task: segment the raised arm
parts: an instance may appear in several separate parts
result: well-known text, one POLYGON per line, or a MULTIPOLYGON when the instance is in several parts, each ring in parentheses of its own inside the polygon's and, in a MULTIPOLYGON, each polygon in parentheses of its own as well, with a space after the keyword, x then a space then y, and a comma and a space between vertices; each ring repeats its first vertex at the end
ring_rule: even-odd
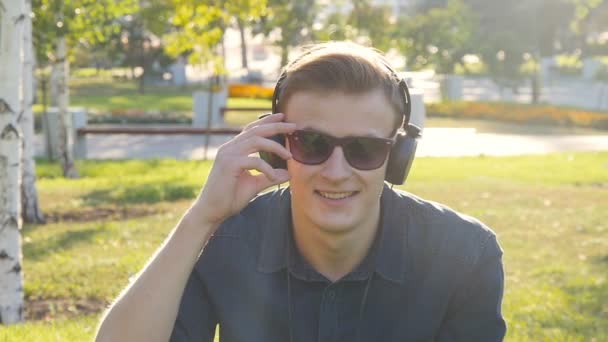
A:
POLYGON ((213 233, 225 219, 238 212, 258 193, 265 188, 287 181, 289 177, 286 170, 274 169, 260 158, 249 156, 259 151, 275 153, 285 159, 291 158, 289 151, 278 143, 265 138, 276 134, 287 133, 295 130, 295 124, 281 122, 284 118, 283 114, 273 114, 246 126, 242 133, 220 147, 208 179, 202 191, 161 246, 131 284, 124 290, 103 317, 97 332, 96 341, 132 341, 168 341, 178 312, 181 297, 189 277, 200 253, 213 233), (257 170, 261 174, 253 175, 248 170, 257 170))

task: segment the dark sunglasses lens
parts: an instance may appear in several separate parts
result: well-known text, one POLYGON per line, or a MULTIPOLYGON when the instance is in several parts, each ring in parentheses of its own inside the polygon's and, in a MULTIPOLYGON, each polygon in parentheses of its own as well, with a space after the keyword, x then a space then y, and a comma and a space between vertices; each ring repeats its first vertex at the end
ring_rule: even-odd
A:
POLYGON ((345 156, 349 163, 355 168, 362 170, 370 170, 378 168, 381 166, 386 158, 387 154, 390 149, 390 144, 387 144, 385 141, 373 138, 359 137, 350 141, 344 148, 345 156))
POLYGON ((305 164, 319 164, 328 159, 332 152, 333 147, 327 137, 320 133, 305 131, 297 131, 290 135, 289 138, 291 152, 295 160, 305 164))

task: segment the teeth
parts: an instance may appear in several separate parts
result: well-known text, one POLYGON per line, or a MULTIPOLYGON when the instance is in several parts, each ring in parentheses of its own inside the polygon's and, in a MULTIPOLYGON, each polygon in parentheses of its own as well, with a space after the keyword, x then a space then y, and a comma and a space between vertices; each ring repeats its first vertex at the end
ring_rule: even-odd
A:
POLYGON ((356 192, 324 192, 318 191, 319 194, 323 197, 336 200, 345 198, 353 195, 356 192))

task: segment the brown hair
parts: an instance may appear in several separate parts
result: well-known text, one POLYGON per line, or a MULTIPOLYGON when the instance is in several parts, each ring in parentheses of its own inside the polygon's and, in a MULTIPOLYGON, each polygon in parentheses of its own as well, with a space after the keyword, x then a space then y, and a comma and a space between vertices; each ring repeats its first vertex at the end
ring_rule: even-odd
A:
POLYGON ((380 51, 349 42, 327 42, 310 46, 298 57, 289 63, 283 70, 285 76, 278 89, 277 109, 283 112, 290 96, 299 91, 341 91, 346 93, 355 94, 363 93, 377 89, 382 89, 387 99, 395 110, 395 125, 393 135, 403 123, 405 106, 396 74, 391 70, 387 61, 380 51))

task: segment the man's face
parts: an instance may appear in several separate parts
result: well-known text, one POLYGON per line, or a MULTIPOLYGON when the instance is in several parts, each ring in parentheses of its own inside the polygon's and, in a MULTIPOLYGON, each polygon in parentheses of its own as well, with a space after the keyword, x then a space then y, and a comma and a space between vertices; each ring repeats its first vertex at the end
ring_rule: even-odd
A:
MULTIPOLYGON (((379 209, 379 198, 383 188, 386 166, 386 159, 379 169, 363 171, 352 167, 345 158, 341 147, 335 147, 328 160, 318 165, 306 165, 292 159, 288 161, 294 218, 297 225, 316 227, 324 231, 334 233, 355 230, 359 227, 374 225, 372 221, 379 209)), ((311 129, 337 137, 354 136, 370 136, 384 138, 389 138, 393 128, 395 113, 381 89, 359 94, 347 94, 340 92, 323 93, 319 92, 298 92, 293 94, 288 101, 286 108, 286 121, 295 123, 298 129, 311 129)))

